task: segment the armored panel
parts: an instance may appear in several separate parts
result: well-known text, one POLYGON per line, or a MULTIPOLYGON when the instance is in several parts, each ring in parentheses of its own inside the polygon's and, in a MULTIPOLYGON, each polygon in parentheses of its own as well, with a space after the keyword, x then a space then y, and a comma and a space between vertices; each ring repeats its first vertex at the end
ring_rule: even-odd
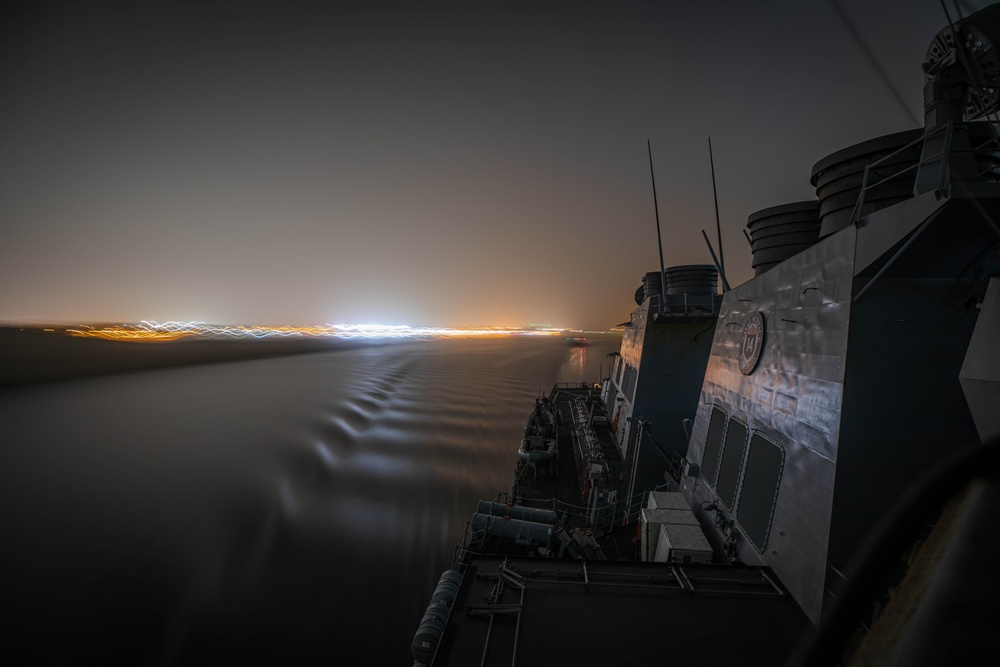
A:
POLYGON ((645 422, 643 442, 639 444, 633 477, 635 493, 663 484, 668 471, 677 476, 676 464, 686 455, 689 439, 682 420, 694 418, 717 319, 713 314, 686 315, 682 314, 666 314, 655 318, 646 328, 631 413, 645 422))
MULTIPOLYGON (((974 306, 982 297, 983 276, 996 275, 1000 267, 994 221, 1000 208, 998 187, 985 183, 967 185, 979 194, 974 201, 930 193, 866 216, 865 225, 858 230, 853 299, 843 409, 828 555, 831 564, 841 570, 876 521, 868 508, 889 506, 915 480, 953 450, 979 439, 960 376, 973 332, 982 316, 974 306)), ((995 412, 995 402, 986 409, 995 412)))
MULTIPOLYGON (((715 408, 740 418, 750 431, 762 433, 784 447, 784 463, 771 526, 768 548, 761 553, 749 538, 737 541, 738 556, 745 564, 770 564, 814 623, 820 620, 840 433, 848 331, 852 310, 851 304, 856 228, 850 227, 830 235, 759 276, 726 292, 702 389, 702 397, 692 429, 687 459, 695 463, 707 457, 708 435, 715 408), (754 313, 761 313, 766 327, 758 363, 748 376, 741 371, 739 362, 744 343, 743 326, 754 313)), ((716 466, 711 477, 703 470, 698 480, 685 478, 680 487, 704 527, 715 519, 703 509, 722 495, 725 488, 716 466)), ((705 533, 713 547, 720 548, 727 537, 708 528, 705 533)), ((739 492, 738 485, 730 484, 730 492, 739 492)))
POLYGON ((730 419, 727 426, 724 446, 720 463, 718 479, 716 490, 720 501, 728 508, 733 509, 735 505, 736 495, 747 436, 747 430, 746 425, 736 419, 730 419))
MULTIPOLYGON (((711 348, 721 296, 716 294, 717 270, 710 265, 687 265, 668 268, 667 273, 671 306, 663 310, 659 293, 646 299, 632 314, 623 336, 615 371, 616 403, 607 402, 611 413, 620 416, 615 421, 616 442, 622 457, 628 459, 629 494, 654 488, 679 476, 680 463, 688 448, 690 437, 683 423, 695 416, 700 389, 711 348), (635 428, 636 420, 642 420, 642 429, 635 428)), ((661 272, 649 272, 643 280, 659 292, 661 272)))
POLYGON ((759 551, 763 551, 767 544, 767 538, 773 516, 784 460, 784 453, 781 447, 758 433, 754 433, 750 441, 743 484, 741 488, 737 514, 737 518, 746 535, 759 551))
POLYGON ((701 472, 704 479, 714 486, 716 480, 723 436, 727 417, 724 411, 717 408, 712 408, 711 418, 708 431, 701 472))
MULTIPOLYGON (((967 281, 912 278, 892 276, 892 268, 906 269, 915 244, 853 305, 847 375, 852 380, 844 390, 843 413, 829 544, 829 562, 842 570, 877 519, 869 508, 890 506, 911 483, 953 451, 979 439, 959 378, 968 343, 978 319, 974 308, 962 308, 975 286, 967 281)), ((925 233, 933 233, 936 227, 958 229, 947 217, 939 217, 925 233)), ((938 265, 927 262, 926 272, 936 271, 938 265)))

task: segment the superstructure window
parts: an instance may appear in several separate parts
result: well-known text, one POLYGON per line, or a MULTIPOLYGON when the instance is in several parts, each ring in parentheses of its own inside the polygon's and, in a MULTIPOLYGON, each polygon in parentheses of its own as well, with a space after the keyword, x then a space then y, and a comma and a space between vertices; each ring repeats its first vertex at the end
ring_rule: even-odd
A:
POLYGON ((702 463, 702 475, 710 484, 715 485, 722 442, 727 416, 720 408, 713 407, 710 419, 702 463))
POLYGON ((729 419, 727 427, 719 469, 716 491, 721 502, 730 510, 734 510, 739 479, 747 436, 747 428, 745 424, 735 419, 729 419))
POLYGON ((739 522, 747 536, 760 553, 766 546, 772 520, 784 462, 784 450, 777 444, 755 431, 751 438, 747 455, 746 470, 741 490, 737 514, 739 522))

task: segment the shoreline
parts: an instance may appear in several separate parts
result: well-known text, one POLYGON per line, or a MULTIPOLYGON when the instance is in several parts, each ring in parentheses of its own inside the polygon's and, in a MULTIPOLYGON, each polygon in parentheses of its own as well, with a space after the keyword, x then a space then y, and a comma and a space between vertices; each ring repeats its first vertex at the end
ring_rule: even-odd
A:
POLYGON ((279 339, 224 340, 199 338, 185 338, 169 341, 120 341, 72 336, 63 331, 36 327, 0 327, 0 390, 42 383, 198 364, 216 363, 345 350, 370 345, 386 344, 386 341, 302 338, 293 340, 279 339))

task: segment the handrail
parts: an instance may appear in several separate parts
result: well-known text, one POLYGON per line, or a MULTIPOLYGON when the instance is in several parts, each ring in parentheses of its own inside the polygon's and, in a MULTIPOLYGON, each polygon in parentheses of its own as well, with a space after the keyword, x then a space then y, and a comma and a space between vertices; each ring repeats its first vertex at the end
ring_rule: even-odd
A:
MULTIPOLYGON (((851 225, 858 225, 862 217, 866 194, 869 190, 933 162, 940 161, 949 153, 953 135, 954 121, 949 121, 944 125, 926 132, 917 138, 876 161, 866 165, 862 180, 862 184, 858 199, 852 212, 850 220, 851 225), (920 143, 924 143, 943 132, 945 135, 944 142, 940 151, 900 170, 888 175, 873 183, 868 182, 870 173, 879 166, 904 151, 920 143)), ((988 146, 994 143, 993 138, 968 151, 974 155, 982 151, 988 146)), ((946 169, 942 169, 939 176, 938 189, 944 188, 946 169)), ((979 173, 981 176, 992 169, 988 167, 979 173)))
MULTIPOLYGON (((881 164, 916 145, 925 142, 943 129, 950 129, 953 121, 949 121, 943 128, 935 128, 908 143, 876 161, 865 166, 859 198, 851 215, 850 224, 854 225, 859 221, 859 216, 863 209, 865 194, 868 189, 889 181, 911 170, 915 170, 927 163, 931 162, 931 158, 919 161, 870 185, 867 182, 870 171, 876 168, 881 164)), ((936 159, 944 156, 945 152, 943 149, 939 154, 933 157, 936 159)), ((945 146, 950 145, 950 134, 946 139, 945 146)))
POLYGON ((697 294, 684 292, 678 295, 671 295, 655 294, 650 296, 655 314, 678 315, 701 315, 717 313, 721 307, 722 294, 697 294))
MULTIPOLYGON (((576 505, 555 498, 541 499, 520 498, 518 505, 524 507, 545 507, 563 515, 560 521, 567 521, 567 527, 574 517, 582 524, 595 531, 611 532, 623 528, 638 520, 645 505, 645 498, 651 492, 671 487, 665 483, 651 489, 642 491, 629 498, 621 499, 602 507, 598 513, 599 521, 590 526, 587 521, 591 509, 582 505, 576 505)), ((463 571, 467 555, 472 551, 471 546, 473 542, 471 538, 472 521, 466 520, 463 538, 455 545, 452 561, 452 569, 463 571)), ((506 492, 499 492, 495 498, 495 502, 507 502, 509 497, 505 498, 506 492)))
POLYGON ((593 390, 595 386, 599 387, 601 383, 597 383, 582 381, 584 382, 558 382, 554 384, 554 389, 588 389, 593 390))

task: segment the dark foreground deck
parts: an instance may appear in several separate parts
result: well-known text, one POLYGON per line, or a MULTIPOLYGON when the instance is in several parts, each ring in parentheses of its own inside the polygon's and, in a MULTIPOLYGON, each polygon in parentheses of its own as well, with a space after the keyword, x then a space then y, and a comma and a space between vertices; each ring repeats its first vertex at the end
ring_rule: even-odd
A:
POLYGON ((433 665, 534 666, 565 665, 781 665, 809 621, 766 568, 724 568, 708 565, 670 565, 655 563, 488 556, 471 556, 433 665))
POLYGON ((597 386, 557 384, 548 398, 559 417, 559 457, 556 465, 520 468, 509 493, 497 496, 499 510, 492 520, 511 523, 520 508, 541 510, 560 517, 552 526, 552 541, 543 546, 535 535, 520 532, 468 540, 456 554, 454 569, 444 574, 436 594, 438 619, 425 620, 414 639, 414 646, 425 640, 432 654, 414 664, 445 665, 635 665, 782 664, 809 621, 768 568, 642 562, 637 537, 638 516, 647 494, 625 498, 623 464, 597 386), (610 470, 596 494, 587 474, 597 452, 610 470))

